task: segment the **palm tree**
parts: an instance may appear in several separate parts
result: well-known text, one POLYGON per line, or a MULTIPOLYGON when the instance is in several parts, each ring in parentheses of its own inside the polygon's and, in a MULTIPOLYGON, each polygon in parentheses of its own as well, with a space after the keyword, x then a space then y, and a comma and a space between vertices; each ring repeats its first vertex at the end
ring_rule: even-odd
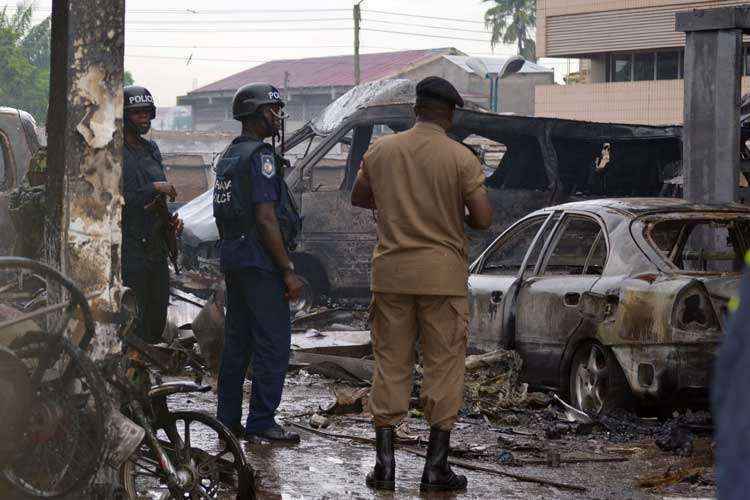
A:
POLYGON ((519 55, 527 60, 536 61, 535 42, 533 38, 536 20, 536 0, 481 0, 485 3, 493 3, 492 7, 485 12, 485 24, 487 28, 492 30, 491 47, 493 48, 500 43, 509 44, 517 44, 519 55))

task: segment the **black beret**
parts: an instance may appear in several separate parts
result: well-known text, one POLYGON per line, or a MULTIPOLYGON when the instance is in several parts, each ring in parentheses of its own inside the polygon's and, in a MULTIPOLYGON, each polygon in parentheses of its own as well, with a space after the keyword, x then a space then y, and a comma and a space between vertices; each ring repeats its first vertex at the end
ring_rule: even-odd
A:
POLYGON ((464 107, 464 101, 454 86, 449 82, 441 77, 431 76, 420 81, 416 87, 416 91, 417 101, 421 98, 428 98, 442 101, 448 104, 460 107, 464 107))

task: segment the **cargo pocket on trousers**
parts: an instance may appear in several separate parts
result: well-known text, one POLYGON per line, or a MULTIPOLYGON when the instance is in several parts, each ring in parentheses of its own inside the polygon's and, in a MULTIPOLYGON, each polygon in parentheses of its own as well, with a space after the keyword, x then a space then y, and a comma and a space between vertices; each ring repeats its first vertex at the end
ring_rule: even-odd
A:
POLYGON ((469 312, 468 299, 465 297, 455 297, 449 299, 449 303, 455 314, 456 321, 455 332, 457 342, 464 342, 465 345, 468 341, 469 327, 469 312))
POLYGON ((374 335, 375 326, 374 326, 376 318, 377 309, 376 298, 374 293, 368 307, 367 314, 367 326, 370 330, 371 338, 371 342, 375 348, 376 340, 376 335, 374 335))

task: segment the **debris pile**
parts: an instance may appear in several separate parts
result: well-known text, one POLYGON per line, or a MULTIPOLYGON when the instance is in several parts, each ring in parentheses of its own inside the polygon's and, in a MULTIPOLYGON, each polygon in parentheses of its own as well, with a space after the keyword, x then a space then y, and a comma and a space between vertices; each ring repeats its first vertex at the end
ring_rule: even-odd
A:
POLYGON ((542 393, 528 393, 528 384, 520 383, 520 376, 523 366, 523 361, 517 351, 505 350, 498 350, 484 354, 467 356, 466 363, 465 402, 464 414, 477 415, 497 416, 504 410, 514 408, 543 408, 549 405, 550 397, 542 393))

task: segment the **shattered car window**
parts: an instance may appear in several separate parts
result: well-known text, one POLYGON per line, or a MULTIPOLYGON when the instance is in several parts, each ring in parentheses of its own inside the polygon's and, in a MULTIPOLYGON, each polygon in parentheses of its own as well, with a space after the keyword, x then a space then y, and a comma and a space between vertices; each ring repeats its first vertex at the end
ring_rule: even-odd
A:
POLYGON ((646 226, 646 238, 665 260, 681 270, 689 272, 730 273, 741 271, 744 256, 750 245, 750 217, 737 215, 733 217, 724 216, 713 219, 673 219, 651 223, 646 226))
POLYGON ((507 237, 500 241, 487 257, 483 265, 482 274, 499 275, 515 275, 520 271, 524 258, 547 216, 543 216, 533 218, 515 230, 507 237))
POLYGON ((570 217, 565 221, 560 235, 549 258, 543 274, 547 276, 552 275, 580 275, 584 274, 601 275, 603 270, 606 257, 606 246, 599 243, 603 241, 601 228, 598 223, 590 219, 581 217, 570 217))

